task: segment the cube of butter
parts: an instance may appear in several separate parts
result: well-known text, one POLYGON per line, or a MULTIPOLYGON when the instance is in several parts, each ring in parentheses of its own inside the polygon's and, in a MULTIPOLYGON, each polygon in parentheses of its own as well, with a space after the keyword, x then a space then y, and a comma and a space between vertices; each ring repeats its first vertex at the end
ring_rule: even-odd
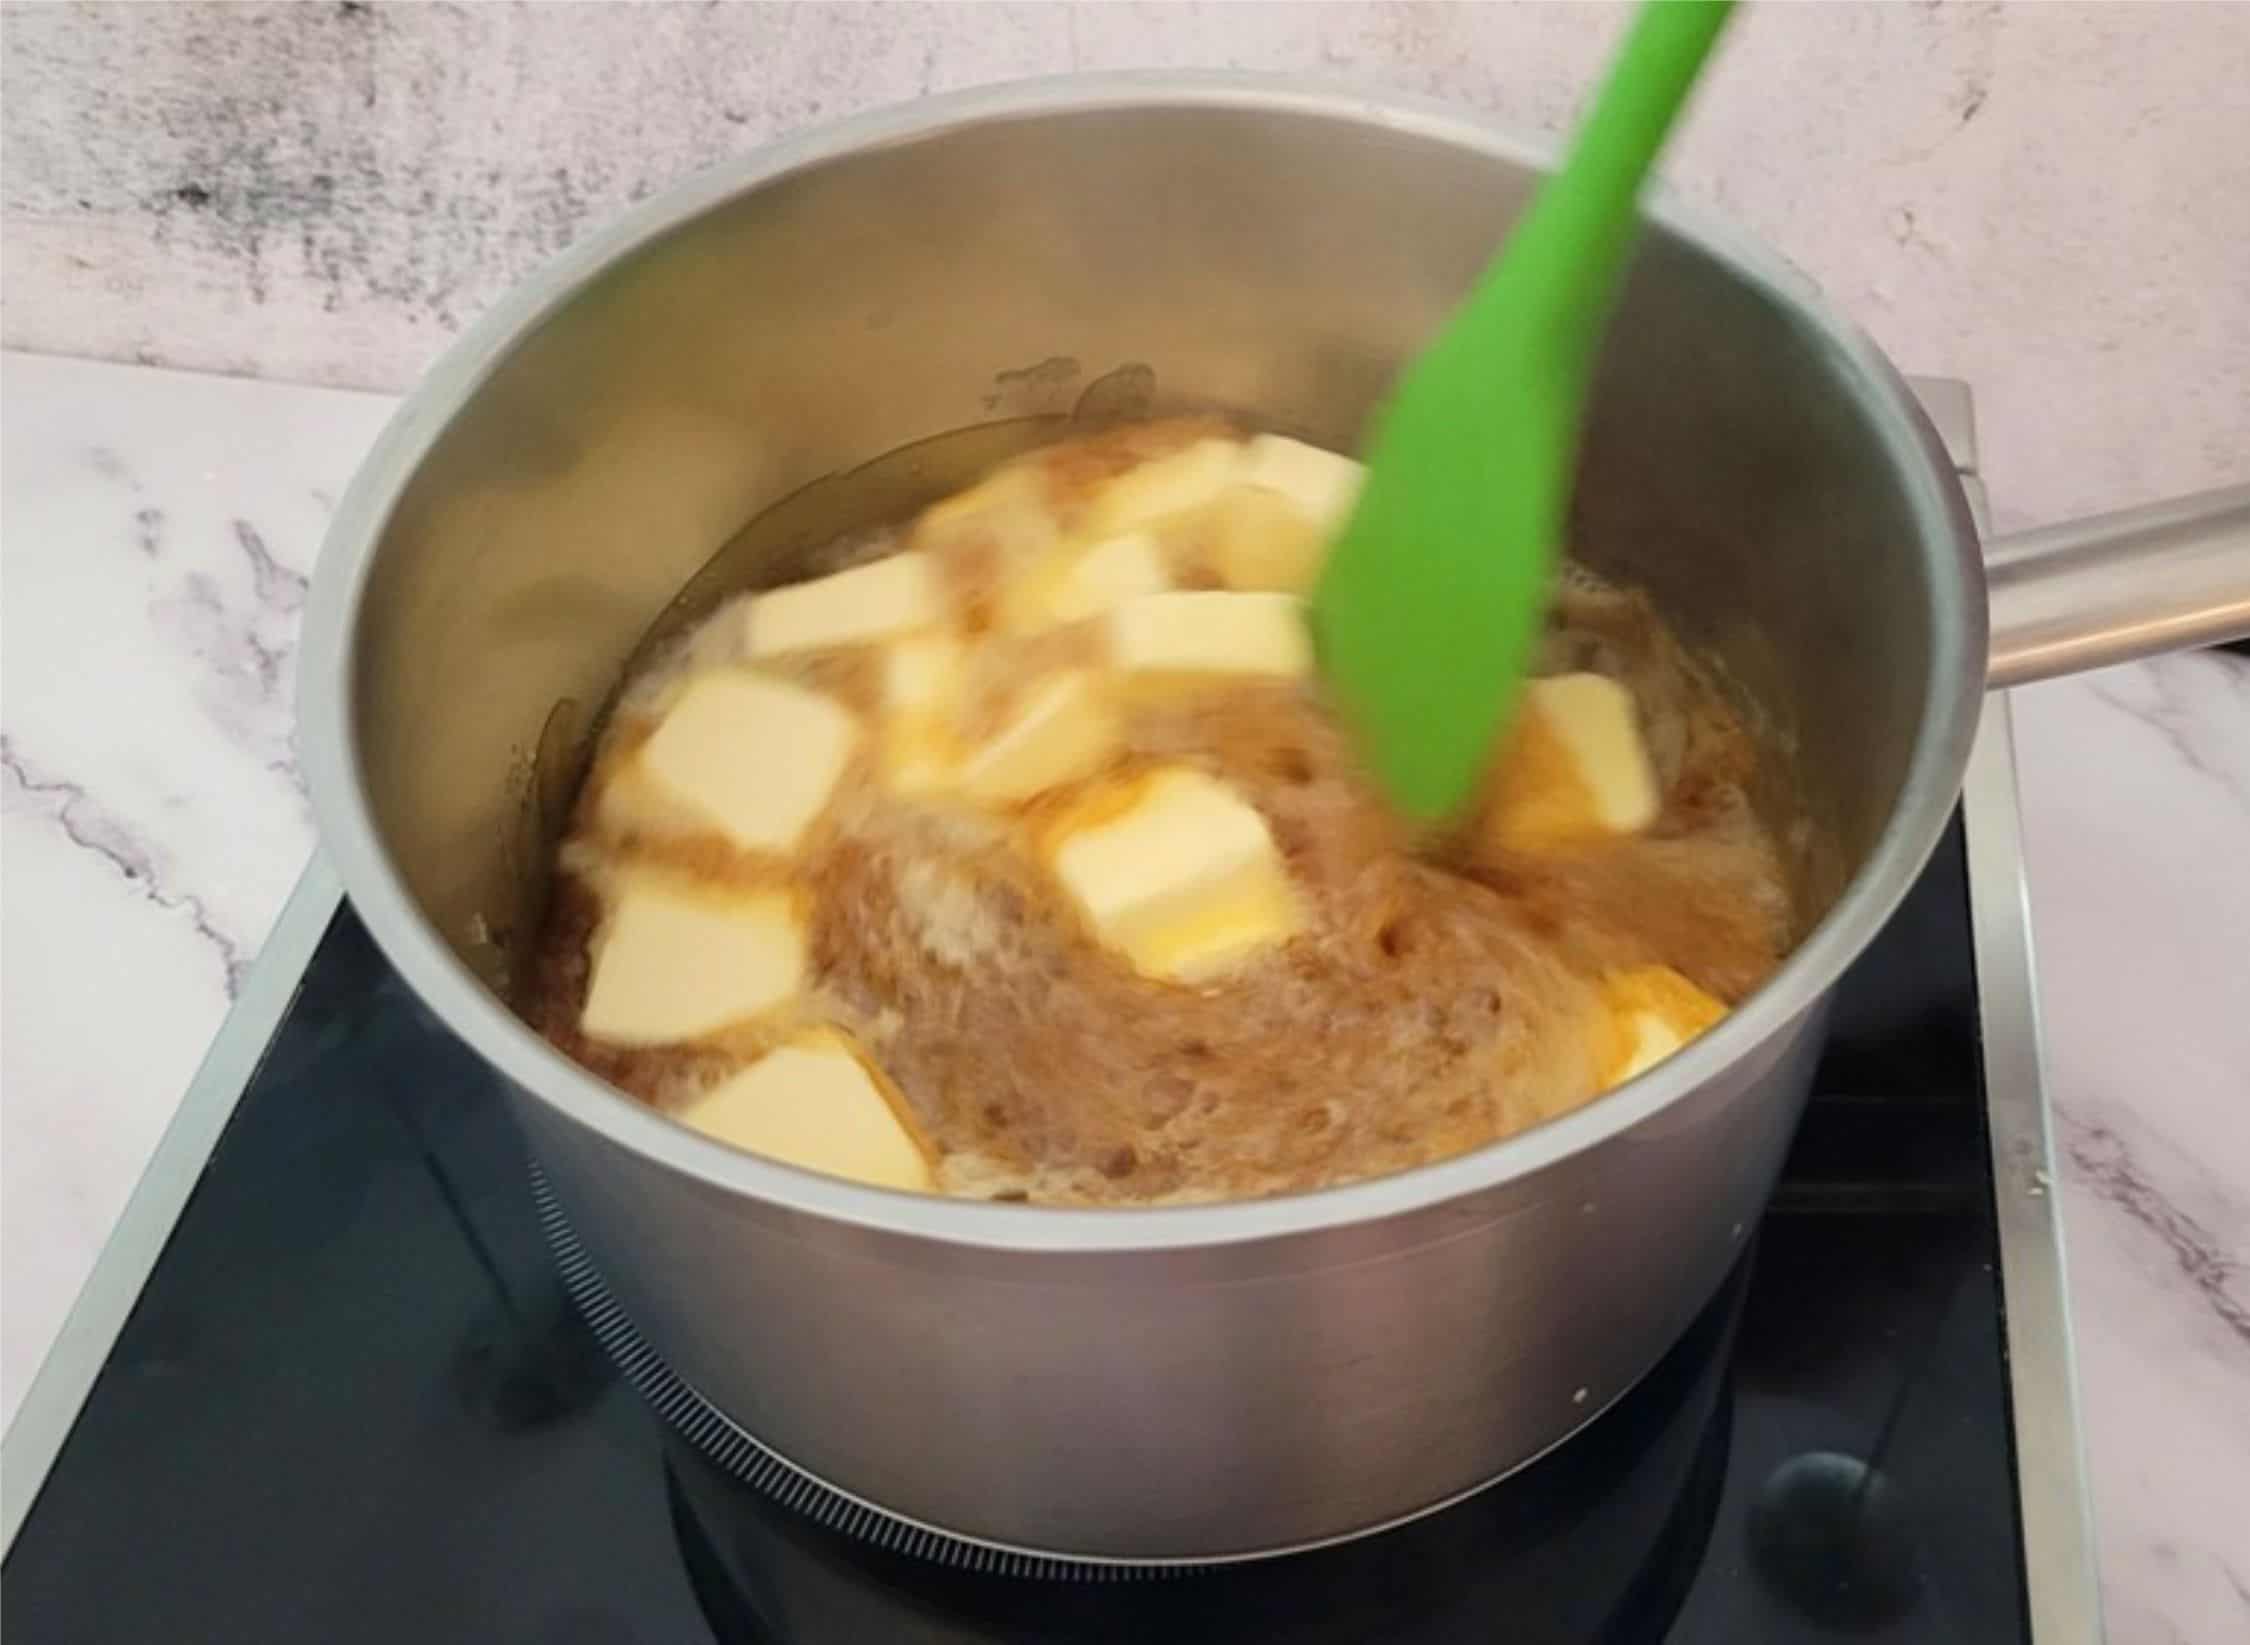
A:
POLYGON ((826 804, 856 745, 859 725, 851 712, 818 692, 738 667, 702 673, 687 684, 640 752, 640 767, 648 780, 744 850, 783 853, 793 850, 805 829, 826 804))
POLYGON ((957 637, 944 631, 903 638, 890 646, 885 657, 883 685, 885 707, 893 713, 946 709, 958 694, 963 672, 963 645, 957 637))
POLYGON ((864 643, 942 622, 947 612, 943 592, 932 560, 926 554, 907 550, 821 578, 760 593, 749 601, 745 618, 745 652, 754 660, 864 643))
POLYGON ((1324 538, 1341 529, 1355 502, 1365 473, 1361 464, 1351 458, 1284 436, 1265 434, 1254 437, 1247 446, 1241 472, 1243 483, 1286 497, 1324 538))
POLYGON ((1257 951, 1284 941, 1305 923, 1302 905, 1263 816, 1223 783, 1189 767, 1169 767, 1147 778, 1124 811, 1064 832, 1052 850, 1053 870, 1096 934, 1147 976, 1192 984, 1222 975, 1257 951))
POLYGON ((978 539, 1000 552, 1003 563, 1015 564, 1052 546, 1057 534, 1056 514, 1044 470, 1035 462, 1008 462, 965 491, 954 492, 927 507, 914 523, 909 538, 916 550, 933 549, 941 553, 978 539))
POLYGON ((1528 681, 1514 723, 1499 760, 1485 820, 1486 838, 1506 849, 1531 850, 1640 831, 1655 820, 1662 806, 1656 775, 1638 727, 1634 701, 1624 685, 1599 674, 1575 673, 1528 681))
POLYGON ((1091 670, 1074 669, 1058 672, 1032 688, 1000 733, 967 756, 960 770, 961 787, 972 798, 988 804, 1012 804, 1094 773, 1114 755, 1122 737, 1116 714, 1091 670))
POLYGON ((1310 671, 1314 655, 1301 601, 1286 593, 1199 591, 1157 593, 1125 601, 1111 612, 1107 627, 1111 656, 1117 668, 1133 674, 1187 676, 1232 675, 1302 676, 1310 671))
POLYGON ((1102 536, 1157 523, 1205 506, 1223 494, 1239 477, 1243 456, 1243 446, 1230 439, 1209 436, 1181 449, 1136 466, 1108 482, 1092 500, 1083 528, 1091 535, 1102 536))
POLYGON ((883 681, 885 713, 883 743, 885 773, 892 787, 903 793, 922 793, 948 785, 961 757, 953 716, 966 677, 963 643, 950 632, 934 631, 893 641, 886 654, 883 681))
POLYGON ((1023 632, 1093 617, 1132 597, 1164 591, 1172 586, 1166 561, 1156 539, 1144 532, 1134 531, 1111 537, 1084 549, 1064 553, 1052 567, 1026 578, 1006 602, 1002 618, 1007 626, 1023 632))
POLYGON ((1602 1007, 1607 1019, 1598 1034, 1596 1062, 1602 1090, 1610 1089, 1647 1071, 1725 1016, 1727 1008, 1672 967, 1658 965, 1635 968, 1610 975, 1602 987, 1602 1007))
POLYGON ((1223 498, 1208 512, 1208 551, 1212 569, 1227 588, 1240 591, 1267 591, 1301 595, 1309 592, 1327 555, 1331 533, 1310 519, 1296 503, 1277 491, 1242 485, 1223 498))
POLYGON ((933 1191, 929 1159, 879 1078, 839 1035, 824 1033, 778 1048, 713 1088, 681 1112, 682 1122, 730 1145, 793 1165, 876 1186, 918 1192, 933 1191))
POLYGON ((593 794, 597 829, 613 837, 690 834, 708 826, 700 815, 650 779, 637 748, 623 757, 606 760, 589 775, 588 786, 593 794))
POLYGON ((669 881, 645 873, 628 876, 618 888, 594 942, 589 983, 579 1025, 592 1038, 620 1046, 654 1046, 692 1040, 747 1020, 789 999, 798 989, 804 968, 803 920, 795 898, 782 892, 744 894, 669 881))

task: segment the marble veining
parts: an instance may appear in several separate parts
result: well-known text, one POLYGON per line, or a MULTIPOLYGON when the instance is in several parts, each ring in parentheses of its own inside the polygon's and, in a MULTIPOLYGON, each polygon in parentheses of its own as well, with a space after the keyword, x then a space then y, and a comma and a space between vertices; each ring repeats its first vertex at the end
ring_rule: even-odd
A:
POLYGON ((108 863, 141 899, 164 911, 185 914, 196 934, 210 945, 222 967, 226 994, 233 999, 249 962, 244 943, 219 926, 198 895, 175 887, 176 866, 160 858, 158 845, 104 810, 81 784, 42 773, 27 763, 9 739, 0 734, 0 767, 5 773, 5 808, 10 814, 33 813, 47 818, 69 844, 108 863))
POLYGON ((11 1413, 312 846, 312 823, 291 750, 297 633, 312 558, 331 502, 390 407, 380 398, 12 355, 0 359, 0 506, 4 506, 4 647, 0 647, 0 843, 6 891, 0 938, 6 1032, 0 1039, 0 1189, 6 1306, 0 1317, 0 1408, 11 1413))
POLYGON ((2219 1236, 2152 1183, 2127 1141, 2102 1124, 2087 1124, 2066 1112, 2063 1126, 2064 1144, 2072 1178, 2141 1226, 2170 1252, 2181 1274, 2223 1326, 2245 1346, 2250 1346, 2250 1308, 2242 1293, 2240 1253, 2220 1247, 2219 1236))
MULTIPOLYGON (((370 396, 15 354, 0 357, 0 505, 5 514, 0 780, 7 895, 0 926, 7 1033, 0 1043, 5 1309, 0 1408, 12 1409, 313 843, 290 743, 298 624, 322 525, 390 403, 370 396)), ((2124 1644, 2235 1639, 2250 1631, 2250 1270, 2250 949, 2250 663, 2205 653, 2031 687, 2015 693, 2026 845, 2097 1536, 2111 1637, 2124 1644)))
MULTIPOLYGON (((8 162, 0 178, 5 341, 12 346, 395 390, 511 283, 632 201, 798 127, 982 83, 1078 70, 1239 68, 1433 96, 1533 134, 1560 131, 1629 11, 1622 4, 1470 5, 1378 0, 1245 4, 354 5, 82 4, 11 7, 0 106, 8 162)), ((2219 482, 2250 440, 2250 319, 2239 248, 2250 239, 2250 145, 2242 142, 2242 87, 2250 81, 2250 7, 2206 4, 2032 5, 1831 3, 1746 10, 1734 26, 1665 163, 1679 188, 1783 248, 1900 359, 1977 384, 1986 454, 2009 474, 2002 521, 2049 519, 2219 482)))
MULTIPOLYGON (((2250 671, 2228 666, 2205 667, 2206 658, 2161 659, 2133 676, 2131 685, 2097 676, 2086 687, 2094 697, 2118 712, 2131 715, 2162 735, 2184 765, 2227 790, 2245 811, 2250 811, 2250 761, 2240 758, 2241 748, 2207 752, 2202 735, 2213 700, 2229 697, 2236 711, 2250 711, 2250 671)), ((2217 703, 2223 713, 2228 704, 2217 703)))
POLYGON ((2201 653, 2030 687, 2015 693, 2024 830, 2093 1498, 2111 1638, 2121 1642, 2217 1641, 2250 1633, 2250 1309, 2250 953, 2241 942, 2250 914, 2250 662, 2201 653))

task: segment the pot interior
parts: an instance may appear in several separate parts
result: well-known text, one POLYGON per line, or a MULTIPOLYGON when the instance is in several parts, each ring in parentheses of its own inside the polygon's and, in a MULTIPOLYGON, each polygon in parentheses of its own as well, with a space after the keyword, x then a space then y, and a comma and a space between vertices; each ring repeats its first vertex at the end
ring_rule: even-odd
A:
MULTIPOLYGON (((353 633, 350 688, 360 776, 379 838, 423 916, 503 996, 511 946, 537 916, 546 858, 604 701, 651 629, 739 588, 787 579, 795 555, 841 530, 898 516, 1069 420, 1215 408, 1349 450, 1386 385, 1499 243, 1537 175, 1531 162, 1467 124, 1304 99, 1211 97, 958 118, 766 177, 753 160, 738 191, 642 237, 543 308, 458 402, 381 523, 353 633)), ((1771 757, 1763 803, 1784 818, 1802 924, 1809 927, 1849 882, 1899 802, 1960 602, 1959 571, 1929 528, 1929 471, 1877 366, 1822 325, 1785 286, 1679 231, 1646 235, 1606 349, 1581 458, 1572 552, 1607 578, 1647 589, 1685 640, 1717 661, 1744 697, 1771 757)))

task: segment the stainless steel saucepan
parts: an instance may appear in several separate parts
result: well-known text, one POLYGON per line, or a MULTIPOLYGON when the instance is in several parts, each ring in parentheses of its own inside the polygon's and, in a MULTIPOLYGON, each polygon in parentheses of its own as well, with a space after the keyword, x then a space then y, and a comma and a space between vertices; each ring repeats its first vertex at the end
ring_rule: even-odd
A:
MULTIPOLYGON (((1230 78, 1131 77, 1037 83, 930 100, 778 143, 637 208, 527 282, 449 352, 395 416, 336 513, 309 609, 301 740, 325 844, 374 938, 430 1007, 496 1069, 578 1235, 643 1337, 697 1390, 793 1464, 894 1513, 979 1540, 1090 1559, 1193 1560, 1277 1551, 1378 1526, 1470 1491, 1562 1440, 1642 1376, 1711 1294, 1761 1212, 1804 1096, 1831 987, 1909 887, 1948 819, 1984 688, 2250 630, 2250 489, 1978 548, 1955 476, 1890 366, 1774 256, 1685 210, 1659 206, 1608 346, 1584 451, 1575 546, 1593 567, 1645 588, 1756 704, 1781 779, 1768 800, 1810 820, 1793 867, 1809 931, 1780 973, 1713 1031, 1626 1088, 1527 1134, 1438 1165, 1321 1193, 1199 1208, 1064 1210, 892 1195, 739 1154, 668 1121, 567 1062, 511 1015, 499 989, 576 756, 634 644, 742 523, 814 481, 947 430, 1097 401, 1110 411, 1214 405, 1348 449, 1387 382, 1499 242, 1543 158, 1471 117, 1422 104, 1230 78)), ((756 572, 779 575, 789 545, 848 522, 850 486, 804 492, 756 572)))

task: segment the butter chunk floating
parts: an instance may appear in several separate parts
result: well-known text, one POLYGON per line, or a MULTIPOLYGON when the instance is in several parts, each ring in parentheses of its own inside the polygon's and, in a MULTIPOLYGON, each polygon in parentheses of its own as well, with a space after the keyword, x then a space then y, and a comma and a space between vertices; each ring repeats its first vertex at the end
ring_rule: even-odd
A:
POLYGON ((1175 591, 1128 600, 1111 612, 1108 629, 1112 659, 1119 669, 1136 674, 1302 676, 1310 671, 1314 655, 1301 601, 1290 595, 1270 592, 1175 591))
POLYGON ((1365 470, 1356 460, 1294 439, 1270 434, 1254 437, 1247 446, 1240 476, 1245 484, 1284 496, 1324 537, 1340 530, 1356 501, 1365 470))
POLYGON ((1603 984, 1603 1003, 1609 1022, 1601 1056, 1601 1088, 1612 1088, 1647 1071, 1724 1017, 1727 1008, 1676 970, 1666 966, 1646 966, 1614 974, 1603 984))
POLYGON ((1303 909, 1263 816, 1223 783, 1190 768, 1171 767, 1151 775, 1123 813, 1065 833, 1053 850, 1053 866, 1060 881, 1097 934, 1146 976, 1192 984, 1220 976, 1260 950, 1284 941, 1304 924, 1303 909))
POLYGON ((1305 443, 1275 435, 1259 435, 1248 444, 1240 472, 1241 483, 1214 506, 1209 517, 1212 566, 1222 583, 1233 589, 1307 593, 1317 577, 1331 541, 1350 515, 1364 472, 1356 461, 1305 443))
POLYGON ((594 786, 597 824, 601 830, 618 835, 663 834, 693 831, 706 826, 700 815, 649 778, 640 750, 636 750, 598 770, 590 780, 594 786))
POLYGON ((745 651, 754 660, 865 643, 942 622, 946 604, 936 569, 928 555, 908 550, 821 578, 757 594, 749 602, 745 619, 745 651))
POLYGON ((963 671, 963 646, 959 639, 949 633, 931 633, 894 642, 885 657, 884 698, 886 707, 894 711, 932 710, 945 706, 957 695, 963 671))
POLYGON ((911 540, 916 549, 954 547, 976 538, 998 551, 1003 564, 1019 564, 1053 546, 1059 531, 1045 476, 1036 464, 1006 464, 975 486, 934 503, 921 514, 913 526, 911 540))
POLYGON ((597 936, 580 1026, 589 1037, 620 1046, 654 1046, 693 1040, 755 1017, 794 995, 805 969, 802 915, 789 894, 723 892, 670 883, 643 874, 625 879, 597 936))
POLYGON ((1112 537, 1067 556, 1045 575, 1029 578, 1007 605, 1007 625, 1018 630, 1033 630, 1093 617, 1130 598, 1170 589, 1171 577, 1158 542, 1147 533, 1135 531, 1112 537))
POLYGON ((1030 799, 1041 792, 1093 774, 1115 754, 1122 738, 1116 715, 1091 671, 1075 669, 1056 673, 1033 688, 1000 734, 968 756, 961 769, 961 787, 972 799, 991 804, 1008 804, 1030 799))
POLYGON ((884 730, 885 768, 893 788, 915 794, 940 787, 950 779, 960 757, 951 714, 961 692, 965 671, 963 643, 950 633, 939 632, 912 636, 893 643, 885 658, 883 689, 887 715, 884 730))
POLYGON ((1212 570, 1228 589, 1303 594, 1309 592, 1326 557, 1331 535, 1285 495, 1261 487, 1243 486, 1223 498, 1209 513, 1209 552, 1212 570))
POLYGON ((653 784, 745 850, 784 853, 792 850, 826 803, 857 745, 858 723, 849 711, 818 692, 740 668, 708 671, 690 681, 640 752, 641 768, 653 784))
POLYGON ((1498 769, 1486 825, 1491 838, 1506 848, 1532 850, 1643 830, 1658 817, 1661 801, 1655 773, 1640 732, 1634 702, 1624 686, 1599 674, 1575 673, 1528 681, 1498 769))
POLYGON ((1161 522, 1203 507, 1220 498, 1240 477, 1244 448, 1234 440, 1212 437, 1138 465, 1108 482, 1092 500, 1084 527, 1090 535, 1106 535, 1161 522))
POLYGON ((840 1036, 823 1033, 777 1049, 720 1083, 682 1111, 682 1122, 728 1144, 781 1162, 880 1187, 929 1193, 934 1187, 928 1160, 879 1078, 840 1036))

